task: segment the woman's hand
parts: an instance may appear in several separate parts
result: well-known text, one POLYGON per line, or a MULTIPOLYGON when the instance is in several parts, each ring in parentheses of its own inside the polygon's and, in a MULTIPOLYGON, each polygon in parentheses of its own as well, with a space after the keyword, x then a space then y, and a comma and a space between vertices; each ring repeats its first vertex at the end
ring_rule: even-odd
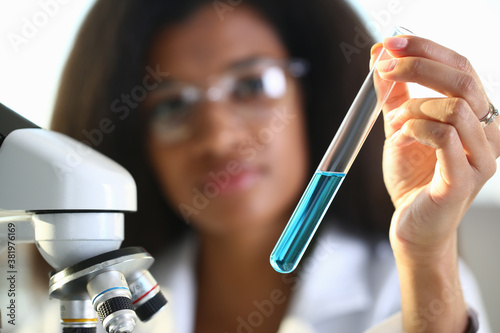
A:
POLYGON ((500 134, 498 119, 486 127, 478 120, 487 114, 489 109, 488 99, 478 77, 466 58, 440 45, 418 37, 386 38, 384 45, 393 59, 379 62, 377 68, 382 79, 398 82, 384 108, 386 139, 384 150, 384 177, 388 190, 396 209, 391 229, 391 240, 409 251, 408 255, 427 260, 429 256, 439 255, 445 243, 455 236, 459 222, 481 188, 496 171, 496 159, 500 154, 500 134), (415 82, 444 94, 445 98, 410 99, 405 82, 415 82))
MULTIPOLYGON (((387 38, 383 44, 392 59, 381 61, 376 65, 381 79, 397 82, 384 108, 386 138, 383 163, 385 183, 395 207, 395 211, 391 224, 390 238, 396 259, 401 281, 405 327, 410 332, 460 332, 465 324, 463 318, 464 308, 463 299, 447 306, 450 317, 440 314, 440 320, 421 320, 426 317, 419 310, 439 298, 446 285, 459 286, 457 267, 457 228, 466 211, 481 188, 496 171, 496 159, 500 154, 500 132, 498 119, 486 127, 479 120, 489 112, 489 101, 477 75, 466 58, 442 46, 425 39, 412 36, 387 38), (410 99, 405 82, 414 82, 444 94, 443 98, 410 99)), ((381 44, 376 44, 372 49, 373 58, 382 50, 381 44)))

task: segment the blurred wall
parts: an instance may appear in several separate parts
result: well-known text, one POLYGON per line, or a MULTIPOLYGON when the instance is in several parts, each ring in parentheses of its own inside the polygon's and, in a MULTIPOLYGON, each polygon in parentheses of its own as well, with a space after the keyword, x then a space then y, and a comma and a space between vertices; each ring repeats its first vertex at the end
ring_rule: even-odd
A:
POLYGON ((500 318, 499 314, 500 304, 500 242, 498 241, 500 233, 500 205, 489 205, 477 204, 470 208, 460 226, 459 239, 459 247, 461 255, 465 261, 475 274, 477 280, 482 290, 482 294, 487 310, 491 327, 493 332, 500 332, 500 318))

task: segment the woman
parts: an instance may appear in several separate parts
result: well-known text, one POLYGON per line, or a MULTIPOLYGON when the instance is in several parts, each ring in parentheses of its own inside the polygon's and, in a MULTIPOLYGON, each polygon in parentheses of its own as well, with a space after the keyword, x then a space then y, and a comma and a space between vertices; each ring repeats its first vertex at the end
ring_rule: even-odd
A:
MULTIPOLYGON (((364 33, 361 23, 343 2, 259 1, 232 2, 208 1, 105 1, 98 2, 85 22, 66 67, 54 115, 53 128, 80 139, 117 160, 132 172, 139 189, 139 212, 128 217, 126 240, 128 245, 142 245, 159 257, 155 270, 170 300, 169 309, 144 327, 145 332, 166 331, 169 324, 174 332, 298 332, 364 331, 401 309, 401 316, 379 328, 386 333, 392 323, 408 332, 474 332, 466 302, 481 311, 472 291, 465 301, 460 283, 456 245, 456 228, 469 205, 486 180, 493 175, 500 148, 498 121, 484 128, 479 120, 489 111, 488 101, 475 72, 463 57, 430 41, 408 36, 387 40, 384 45, 395 59, 377 65, 382 78, 399 82, 385 108, 384 179, 394 208, 385 193, 380 175, 382 135, 381 126, 375 128, 333 204, 312 252, 293 276, 283 276, 273 271, 267 259, 316 165, 327 146, 367 72, 368 50, 360 50, 347 59, 339 44, 352 42, 364 33), (411 100, 404 84, 413 81, 444 93, 448 98, 411 100), (382 235, 390 225, 390 242, 395 259, 382 235)), ((380 44, 371 49, 375 56, 380 52, 380 44)))

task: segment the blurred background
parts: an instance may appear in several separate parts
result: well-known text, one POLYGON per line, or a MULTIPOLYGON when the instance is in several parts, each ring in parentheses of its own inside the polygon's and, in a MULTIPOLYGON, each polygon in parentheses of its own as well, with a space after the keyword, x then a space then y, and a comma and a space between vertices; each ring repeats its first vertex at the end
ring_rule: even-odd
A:
MULTIPOLYGON (((0 6, 0 102, 6 105, 41 126, 48 128, 61 72, 79 26, 95 0, 34 0, 10 1, 2 0, 0 6)), ((391 33, 393 26, 400 25, 412 30, 417 35, 431 39, 466 56, 477 71, 490 98, 496 105, 500 107, 500 27, 497 22, 500 15, 500 1, 496 0, 396 0, 349 0, 363 17, 367 28, 380 40, 391 33)), ((500 172, 497 172, 479 195, 462 224, 460 231, 460 251, 464 259, 474 272, 482 290, 493 332, 500 332, 500 318, 497 314, 500 307, 500 261, 500 243, 496 240, 500 232, 500 172)), ((412 96, 428 96, 431 92, 412 86, 412 96)))

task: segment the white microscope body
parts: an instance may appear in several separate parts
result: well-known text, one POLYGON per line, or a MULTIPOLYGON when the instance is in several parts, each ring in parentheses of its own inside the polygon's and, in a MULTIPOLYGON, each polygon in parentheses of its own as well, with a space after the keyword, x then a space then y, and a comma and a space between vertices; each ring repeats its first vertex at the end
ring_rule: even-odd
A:
MULTIPOLYGON (((124 212, 136 211, 136 187, 133 178, 124 168, 100 153, 65 135, 39 128, 0 104, 0 227, 16 227, 16 242, 34 242, 44 258, 56 271, 51 278, 49 288, 50 297, 61 299, 61 313, 64 332, 95 332, 97 312, 106 331, 113 333, 133 332, 136 322, 136 312, 141 320, 147 320, 166 304, 157 284, 147 270, 154 260, 143 248, 119 249, 124 237, 124 212)), ((0 235, 0 252, 6 249, 8 242, 7 235, 0 235)))

